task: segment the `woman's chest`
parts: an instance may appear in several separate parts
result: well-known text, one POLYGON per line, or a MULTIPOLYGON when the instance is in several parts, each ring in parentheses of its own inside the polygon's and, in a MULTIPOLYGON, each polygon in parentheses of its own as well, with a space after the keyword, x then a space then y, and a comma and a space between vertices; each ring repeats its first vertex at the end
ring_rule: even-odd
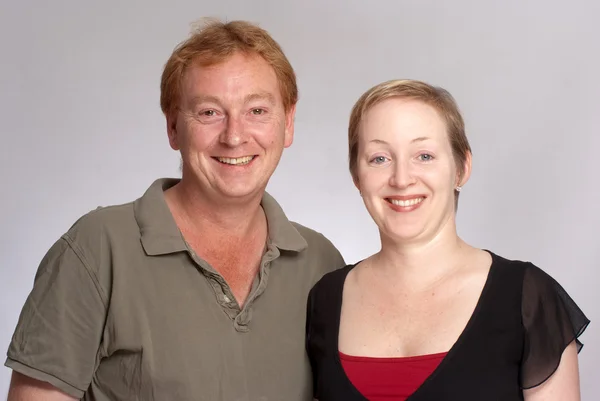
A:
POLYGON ((341 309, 339 333, 339 351, 352 355, 399 357, 430 354, 448 351, 457 340, 467 325, 473 314, 478 299, 460 295, 450 296, 437 296, 433 295, 401 298, 384 298, 376 294, 366 297, 358 297, 351 292, 344 295, 344 303, 341 309))

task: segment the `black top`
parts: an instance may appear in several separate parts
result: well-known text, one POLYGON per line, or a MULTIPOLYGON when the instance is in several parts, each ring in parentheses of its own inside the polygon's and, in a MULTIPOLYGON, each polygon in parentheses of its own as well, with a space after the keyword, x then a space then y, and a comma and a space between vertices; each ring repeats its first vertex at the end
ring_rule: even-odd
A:
MULTIPOLYGON (((522 390, 539 385, 552 375, 558 366, 563 350, 586 329, 589 321, 565 291, 553 278, 531 263, 504 259, 490 252, 492 256, 492 263, 486 282, 474 311, 464 330, 438 367, 407 401, 472 401, 504 401, 523 400, 522 390)), ((320 401, 362 401, 366 399, 352 384, 344 372, 339 358, 338 341, 343 288, 346 276, 357 265, 349 265, 324 276, 311 290, 307 305, 306 344, 313 372, 314 396, 320 401)), ((578 352, 583 345, 577 340, 578 352)))

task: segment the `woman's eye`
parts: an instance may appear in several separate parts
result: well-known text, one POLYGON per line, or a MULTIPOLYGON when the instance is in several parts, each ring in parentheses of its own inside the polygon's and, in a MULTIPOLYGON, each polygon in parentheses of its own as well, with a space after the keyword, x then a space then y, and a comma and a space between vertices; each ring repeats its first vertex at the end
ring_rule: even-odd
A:
POLYGON ((421 161, 429 161, 433 160, 433 156, 429 154, 421 154, 419 157, 421 161))
POLYGON ((377 164, 385 163, 384 162, 388 159, 384 156, 377 156, 373 158, 372 161, 373 162, 377 164))

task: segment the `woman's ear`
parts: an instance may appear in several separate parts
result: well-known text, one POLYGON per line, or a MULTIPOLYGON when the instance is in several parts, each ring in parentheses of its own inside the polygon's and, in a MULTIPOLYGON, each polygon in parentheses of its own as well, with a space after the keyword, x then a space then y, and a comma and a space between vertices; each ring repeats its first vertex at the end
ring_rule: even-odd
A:
POLYGON ((470 178, 472 166, 472 155, 470 151, 467 151, 464 163, 463 165, 462 174, 459 173, 459 176, 457 176, 457 186, 460 187, 464 186, 470 178))

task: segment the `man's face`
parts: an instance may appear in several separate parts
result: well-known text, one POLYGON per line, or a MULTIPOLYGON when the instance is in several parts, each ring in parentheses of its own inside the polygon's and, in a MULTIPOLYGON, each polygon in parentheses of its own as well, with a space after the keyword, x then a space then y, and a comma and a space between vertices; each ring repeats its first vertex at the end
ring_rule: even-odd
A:
POLYGON ((291 145, 293 140, 295 106, 285 112, 278 81, 272 67, 260 56, 237 53, 221 63, 206 67, 192 65, 183 77, 180 109, 167 119, 171 147, 182 152, 182 181, 199 187, 204 195, 220 201, 245 200, 255 196, 261 196, 280 159, 283 149, 291 145))

